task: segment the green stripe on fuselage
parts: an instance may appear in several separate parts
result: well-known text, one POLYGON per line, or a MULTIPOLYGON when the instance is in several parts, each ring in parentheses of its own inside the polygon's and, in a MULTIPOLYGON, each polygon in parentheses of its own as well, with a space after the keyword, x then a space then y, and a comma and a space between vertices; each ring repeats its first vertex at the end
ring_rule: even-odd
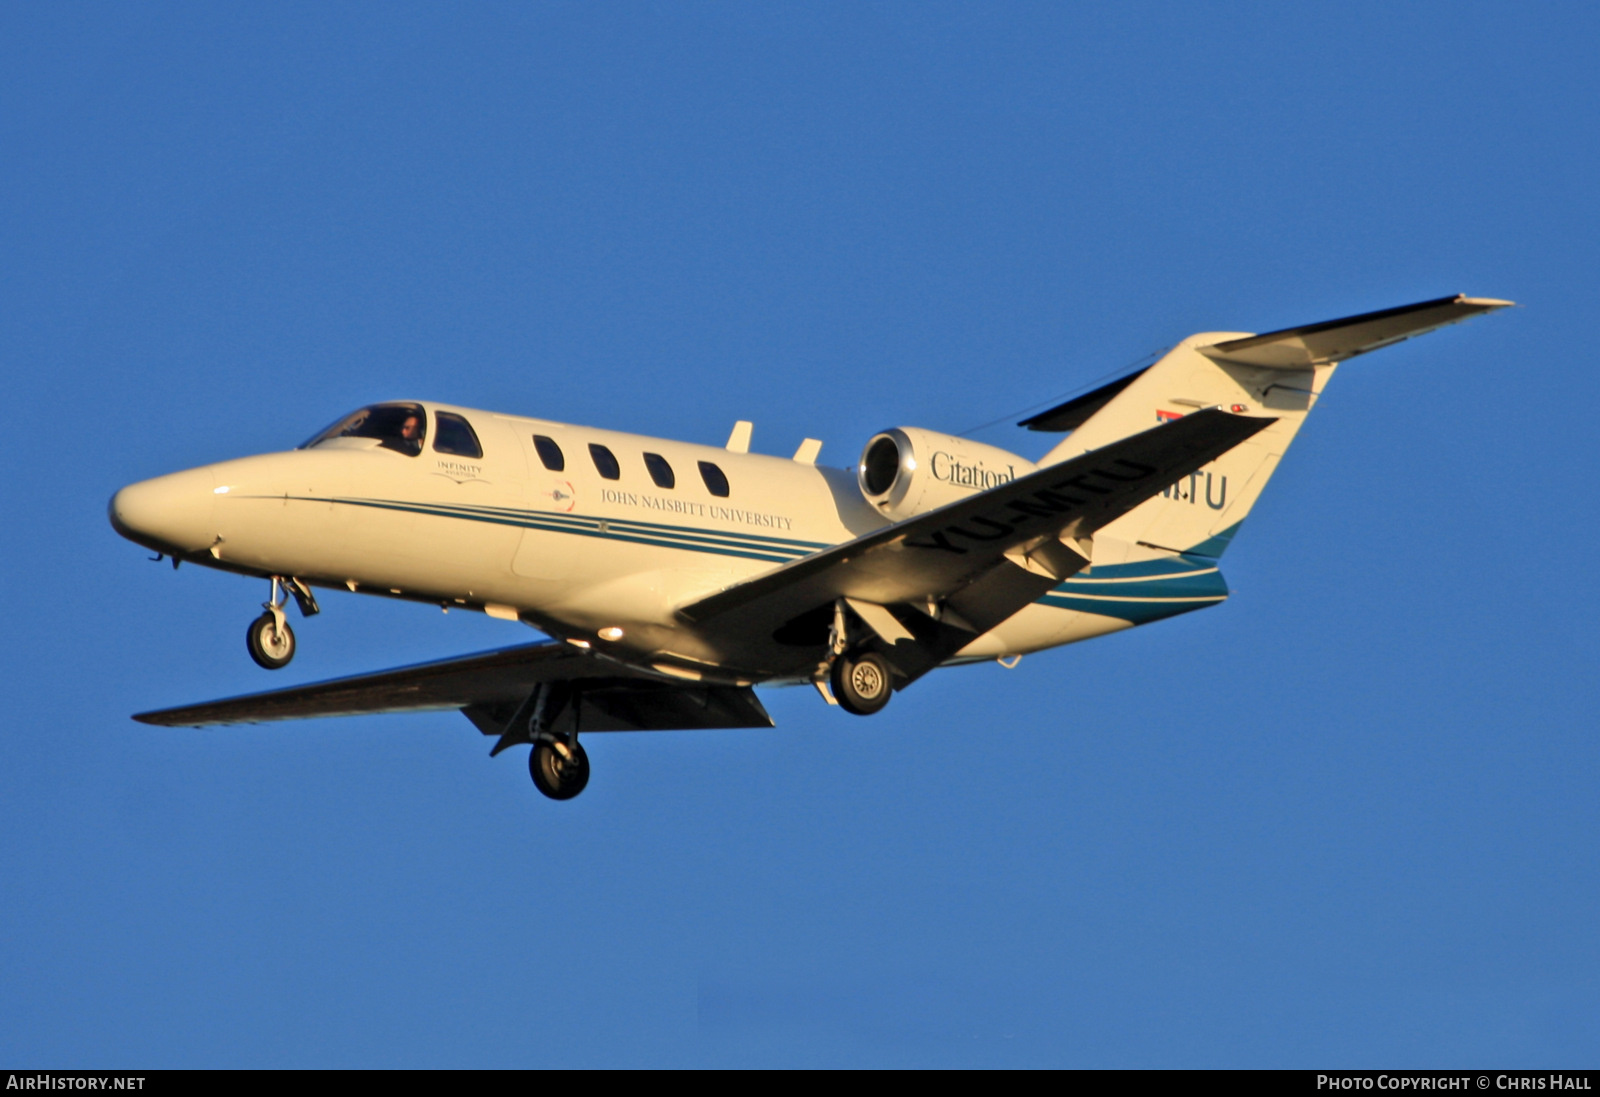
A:
MULTIPOLYGON (((292 500, 363 507, 493 524, 783 564, 831 546, 827 543, 614 518, 467 504, 429 503, 357 498, 287 497, 292 500)), ((1227 598, 1228 589, 1212 557, 1184 552, 1152 560, 1095 567, 1089 574, 1072 577, 1041 598, 1036 604, 1119 618, 1137 625, 1216 604, 1227 598)), ((1205 543, 1208 548, 1219 542, 1224 547, 1237 525, 1205 543)))
POLYGON ((827 544, 730 531, 707 530, 621 519, 470 505, 336 497, 325 499, 289 496, 292 500, 357 506, 599 538, 780 563, 785 563, 824 548, 827 544))

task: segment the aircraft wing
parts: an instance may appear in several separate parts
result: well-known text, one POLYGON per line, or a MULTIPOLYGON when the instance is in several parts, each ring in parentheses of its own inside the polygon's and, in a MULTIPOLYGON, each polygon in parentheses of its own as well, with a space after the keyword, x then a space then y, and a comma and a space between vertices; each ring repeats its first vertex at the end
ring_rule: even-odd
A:
POLYGON ((272 691, 135 715, 134 720, 159 726, 198 727, 365 714, 461 709, 485 734, 501 734, 513 713, 540 683, 568 683, 580 699, 579 725, 583 731, 657 730, 772 726, 772 721, 750 688, 668 683, 596 658, 568 645, 548 641, 272 691))
POLYGON ((1087 565, 1092 533, 1268 426, 1274 419, 1243 416, 1208 408, 785 565, 679 609, 685 621, 769 630, 842 597, 887 644, 886 653, 906 680, 920 675, 1087 565), (898 607, 887 618, 875 607, 898 607))

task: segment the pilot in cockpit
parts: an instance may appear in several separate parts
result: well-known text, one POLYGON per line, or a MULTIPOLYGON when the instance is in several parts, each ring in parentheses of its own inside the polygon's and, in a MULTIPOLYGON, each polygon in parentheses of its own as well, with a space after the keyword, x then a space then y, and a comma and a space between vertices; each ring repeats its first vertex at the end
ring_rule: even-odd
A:
POLYGON ((411 455, 415 455, 420 452, 423 435, 423 423, 419 412, 411 411, 406 416, 400 425, 399 436, 395 447, 411 455))
POLYGON ((309 448, 340 439, 374 439, 379 447, 413 457, 420 455, 427 430, 426 413, 422 406, 414 404, 379 404, 363 408, 346 416, 305 443, 301 448, 309 448))

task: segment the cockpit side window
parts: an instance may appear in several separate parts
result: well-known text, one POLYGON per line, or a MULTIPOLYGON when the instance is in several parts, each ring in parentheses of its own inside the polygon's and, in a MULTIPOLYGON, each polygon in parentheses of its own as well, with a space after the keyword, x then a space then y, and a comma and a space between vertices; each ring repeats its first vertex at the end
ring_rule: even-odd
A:
POLYGON ((437 430, 433 446, 435 452, 478 459, 484 455, 474 430, 465 418, 453 413, 440 411, 436 413, 437 430))
POLYGON ((378 440, 381 447, 412 456, 419 455, 426 433, 426 414, 421 405, 406 403, 370 405, 340 419, 298 448, 309 449, 338 438, 365 438, 378 440))

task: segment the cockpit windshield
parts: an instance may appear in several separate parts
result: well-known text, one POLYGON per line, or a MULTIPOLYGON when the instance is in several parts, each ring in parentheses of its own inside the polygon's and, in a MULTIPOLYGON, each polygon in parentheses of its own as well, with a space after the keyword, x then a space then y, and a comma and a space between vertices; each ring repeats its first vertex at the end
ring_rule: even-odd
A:
POLYGON ((416 403, 376 404, 363 408, 342 418, 298 448, 307 449, 341 438, 374 439, 383 447, 412 456, 420 454, 426 431, 427 418, 424 408, 416 403))

